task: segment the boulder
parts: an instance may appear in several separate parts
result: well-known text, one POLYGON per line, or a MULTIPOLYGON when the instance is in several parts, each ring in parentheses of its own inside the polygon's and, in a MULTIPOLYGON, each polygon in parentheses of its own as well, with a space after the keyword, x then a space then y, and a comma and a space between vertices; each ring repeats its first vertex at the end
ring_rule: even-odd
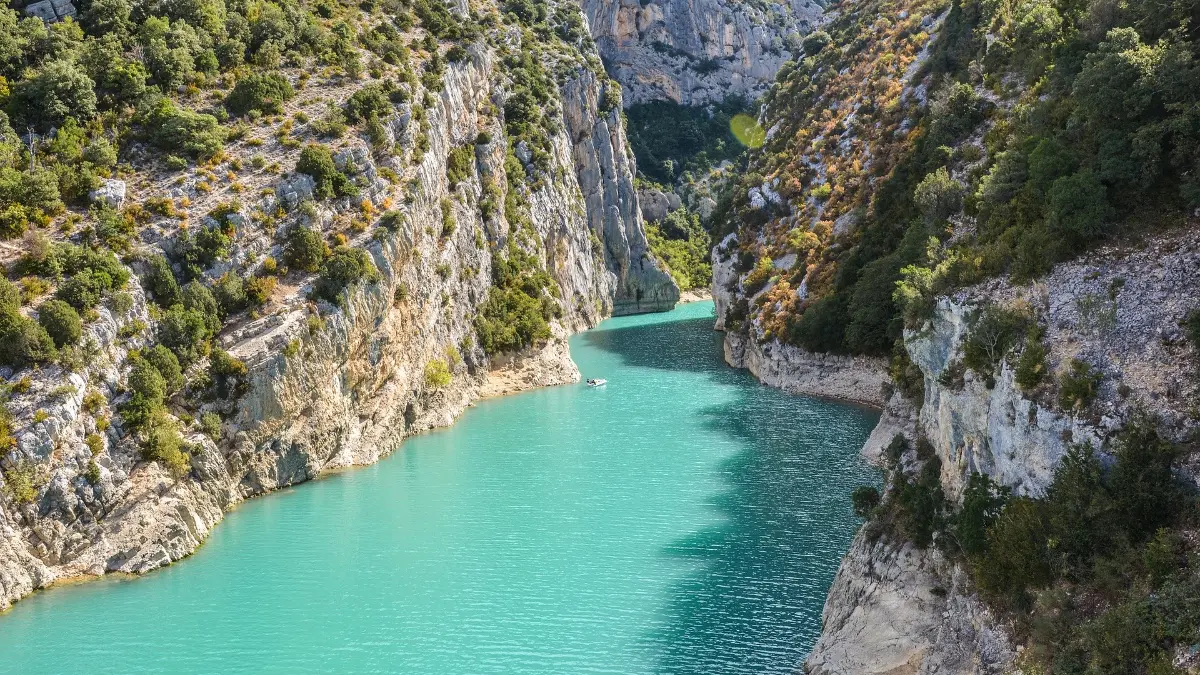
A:
POLYGON ((296 208, 299 204, 312 198, 315 187, 315 181, 311 176, 301 173, 297 173, 280 182, 276 191, 277 197, 282 205, 289 210, 296 208))
POLYGON ((664 192, 656 188, 639 190, 639 199, 644 220, 652 222, 661 221, 671 212, 682 206, 682 200, 673 192, 664 192))
POLYGON ((36 17, 46 22, 53 22, 76 16, 76 10, 71 0, 42 0, 25 7, 25 15, 32 17, 36 17))
POLYGON ((104 179, 99 187, 89 193, 89 198, 92 203, 103 204, 119 209, 122 208, 126 195, 126 182, 114 179, 104 179))

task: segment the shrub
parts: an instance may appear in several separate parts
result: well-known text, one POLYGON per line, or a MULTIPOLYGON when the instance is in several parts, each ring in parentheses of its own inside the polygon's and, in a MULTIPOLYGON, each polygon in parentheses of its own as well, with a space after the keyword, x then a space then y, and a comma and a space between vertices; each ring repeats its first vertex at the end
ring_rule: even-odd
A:
POLYGON ((211 335, 205 315, 197 311, 177 305, 166 312, 158 327, 158 340, 175 354, 182 367, 191 365, 208 351, 207 342, 211 335))
POLYGON ((168 308, 181 302, 180 288, 168 261, 164 256, 155 254, 147 260, 147 271, 142 281, 161 307, 168 308))
POLYGON ((1142 418, 1131 423, 1118 435, 1114 450, 1117 462, 1110 472, 1107 483, 1112 496, 1117 523, 1132 543, 1140 543, 1154 534, 1158 529, 1171 523, 1190 497, 1175 477, 1172 466, 1179 457, 1179 449, 1160 436, 1153 420, 1142 418))
POLYGON ((1026 337, 1025 346, 1017 363, 1014 374, 1017 384, 1025 391, 1031 390, 1042 382, 1049 369, 1046 359, 1048 352, 1041 339, 1041 331, 1034 329, 1026 337))
POLYGON ((359 191, 350 181, 348 177, 338 170, 331 153, 326 147, 308 143, 302 150, 295 169, 299 173, 303 173, 312 177, 315 183, 314 194, 321 199, 356 195, 359 191))
POLYGON ((1054 182, 1049 191, 1047 221, 1050 231, 1058 237, 1068 252, 1105 234, 1113 214, 1108 202, 1107 191, 1094 172, 1083 171, 1074 175, 1061 178, 1054 182))
POLYGON ((179 259, 186 278, 196 279, 202 276, 205 270, 220 261, 228 258, 231 253, 233 240, 229 229, 220 225, 211 225, 198 228, 193 232, 185 229, 177 235, 174 246, 175 256, 179 259))
POLYGON ((104 449, 104 442, 102 437, 98 434, 94 433, 90 433, 85 438, 85 444, 89 449, 90 454, 94 457, 102 453, 104 449))
POLYGON ((225 100, 225 107, 234 115, 244 115, 252 111, 268 114, 277 114, 283 111, 282 103, 292 98, 295 93, 290 83, 283 74, 276 72, 260 72, 251 74, 239 80, 225 100))
POLYGON ((274 277, 251 277, 244 285, 247 300, 257 306, 265 304, 270 298, 277 284, 277 279, 274 277))
POLYGON ((342 290, 351 285, 363 280, 373 281, 378 278, 378 273, 368 254, 362 250, 343 246, 338 248, 322 265, 320 276, 314 287, 315 296, 337 304, 342 290))
POLYGON ((200 427, 202 432, 215 442, 219 442, 221 435, 222 420, 217 414, 210 412, 205 412, 200 419, 200 427))
POLYGON ((26 461, 22 461, 12 468, 6 469, 3 473, 6 490, 16 504, 31 504, 37 497, 39 489, 39 479, 35 466, 26 461))
POLYGON ((449 199, 443 198, 440 203, 441 217, 442 227, 440 235, 443 239, 452 235, 456 228, 457 224, 452 202, 449 199))
POLYGON ((427 387, 434 389, 440 389, 449 385, 453 379, 448 364, 443 359, 433 359, 426 364, 424 372, 424 381, 427 387))
POLYGON ((1001 513, 1009 497, 1009 490, 993 482, 987 475, 972 471, 963 494, 961 507, 954 520, 954 534, 959 547, 966 555, 978 555, 986 550, 988 543, 988 531, 1001 513))
POLYGON ((1028 327, 1030 318, 1024 311, 995 305, 987 305, 975 313, 971 318, 968 335, 963 344, 963 362, 969 368, 988 379, 989 383, 998 365, 1019 342, 1028 327))
POLYGON ((829 33, 823 30, 816 30, 805 36, 801 44, 803 49, 804 56, 815 56, 825 49, 833 40, 829 33))
POLYGON ((312 121, 310 125, 314 133, 321 137, 328 138, 339 138, 343 136, 347 130, 347 120, 345 114, 340 107, 331 104, 325 115, 319 119, 312 121))
POLYGON ((60 300, 48 300, 40 306, 38 312, 38 321, 54 342, 55 346, 59 348, 75 344, 80 339, 82 325, 79 315, 72 306, 60 300))
POLYGON ((174 353, 163 345, 159 344, 143 353, 143 358, 156 369, 163 379, 166 393, 172 393, 182 388, 185 382, 180 364, 174 353))
POLYGON ((173 103, 164 98, 147 114, 144 123, 152 142, 160 148, 169 152, 181 152, 199 159, 207 159, 217 154, 222 150, 225 139, 225 133, 216 118, 211 115, 198 113, 176 107, 173 103))
POLYGON ((472 146, 465 145, 454 148, 450 151, 447 161, 446 175, 450 191, 455 190, 458 184, 472 177, 474 173, 475 154, 472 146))
POLYGON ((95 93, 95 84, 79 67, 67 57, 51 61, 38 70, 26 74, 13 85, 8 107, 17 123, 32 125, 42 129, 59 126, 68 118, 79 120, 89 120, 96 112, 97 99, 95 93))
POLYGON ((757 262, 752 270, 746 276, 742 283, 742 289, 746 296, 752 296, 762 289, 776 272, 771 258, 765 256, 757 262))
POLYGON ((224 399, 241 395, 246 385, 245 380, 248 374, 248 369, 244 362, 217 348, 212 354, 210 362, 210 376, 216 388, 218 396, 224 399))
POLYGON ((919 548, 927 547, 933 542, 934 536, 943 526, 948 505, 940 482, 940 460, 936 457, 930 457, 925 460, 915 481, 910 481, 902 471, 897 471, 895 477, 894 492, 899 514, 899 521, 906 538, 919 548))
POLYGON ((0 311, 0 363, 17 369, 36 363, 46 362, 54 359, 57 352, 53 340, 44 328, 36 322, 14 311, 0 311))
POLYGON ((945 220, 962 209, 963 203, 964 189, 960 183, 951 177, 944 166, 927 176, 918 185, 915 191, 914 200, 916 204, 929 223, 939 223, 945 220))
POLYGON ((77 273, 60 285, 55 296, 80 311, 85 311, 94 307, 101 299, 106 287, 109 283, 104 279, 95 274, 90 270, 84 270, 77 273))
POLYGON ((1095 370, 1087 363, 1078 359, 1072 359, 1068 371, 1063 374, 1060 381, 1059 406, 1064 410, 1077 412, 1086 409, 1092 402, 1098 393, 1100 383, 1103 377, 1102 373, 1095 370))
POLYGON ((855 514, 864 519, 869 519, 881 503, 881 497, 877 488, 873 486, 860 486, 853 491, 851 495, 851 501, 855 514))
POLYGON ((142 448, 143 457, 148 461, 159 461, 177 481, 182 478, 190 471, 190 458, 183 450, 184 443, 176 423, 165 415, 161 415, 156 417, 146 430, 142 448))
POLYGON ((133 397, 141 397, 155 407, 159 406, 164 402, 167 392, 167 384, 165 379, 157 368, 150 361, 139 358, 134 360, 127 378, 127 388, 133 397))
POLYGON ((160 414, 166 394, 166 382, 155 366, 142 359, 135 359, 127 379, 127 386, 132 396, 119 408, 122 417, 131 429, 140 430, 147 427, 156 416, 160 414))
POLYGON ((211 291, 223 318, 235 314, 245 308, 247 304, 247 295, 244 283, 241 276, 227 271, 214 285, 211 291))
POLYGON ((100 466, 93 460, 89 460, 87 467, 83 475, 90 485, 97 485, 101 479, 100 466))
POLYGON ((989 531, 989 545, 986 555, 977 559, 972 568, 980 591, 997 601, 1015 609, 1027 609, 1032 601, 1027 590, 1045 585, 1052 579, 1052 570, 1047 543, 1047 529, 1041 505, 1032 499, 1019 497, 1009 501, 989 531))
POLYGON ((308 228, 301 226, 296 226, 289 232, 285 246, 284 257, 289 267, 309 272, 315 272, 319 269, 326 256, 326 247, 319 234, 308 228))
POLYGON ((392 112, 393 106, 389 98, 387 89, 382 84, 373 84, 362 87, 348 98, 345 107, 346 117, 351 121, 357 123, 365 122, 373 117, 381 118, 386 116, 392 112))

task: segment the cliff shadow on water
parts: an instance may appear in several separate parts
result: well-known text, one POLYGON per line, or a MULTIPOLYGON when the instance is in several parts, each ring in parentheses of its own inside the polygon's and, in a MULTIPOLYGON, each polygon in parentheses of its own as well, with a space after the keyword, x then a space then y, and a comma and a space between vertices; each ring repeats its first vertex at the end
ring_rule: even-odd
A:
POLYGON ((748 372, 727 367, 722 360, 721 335, 712 330, 712 317, 701 318, 592 331, 584 336, 588 345, 613 353, 633 366, 700 373, 729 390, 727 401, 702 409, 704 427, 733 440, 737 450, 716 467, 723 491, 710 502, 719 515, 716 522, 668 545, 660 554, 688 563, 688 573, 672 585, 668 595, 664 627, 645 637, 648 643, 667 646, 655 668, 659 673, 793 673, 815 642, 821 629, 821 614, 827 590, 858 525, 849 503, 849 493, 859 485, 880 479, 857 452, 879 417, 867 408, 783 393, 759 384, 748 372))

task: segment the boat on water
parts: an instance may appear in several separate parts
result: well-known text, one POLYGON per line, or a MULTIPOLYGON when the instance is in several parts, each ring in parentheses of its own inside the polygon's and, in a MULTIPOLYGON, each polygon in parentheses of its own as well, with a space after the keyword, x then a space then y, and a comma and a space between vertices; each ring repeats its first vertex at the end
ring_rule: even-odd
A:
POLYGON ((605 385, 608 381, 604 379, 594 379, 590 378, 586 380, 587 385, 591 387, 596 387, 605 385))

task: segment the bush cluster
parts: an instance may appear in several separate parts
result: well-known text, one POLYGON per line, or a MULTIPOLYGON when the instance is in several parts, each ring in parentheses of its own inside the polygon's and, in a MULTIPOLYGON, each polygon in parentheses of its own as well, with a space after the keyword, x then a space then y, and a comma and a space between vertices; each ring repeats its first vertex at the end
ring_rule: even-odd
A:
POLYGON ((494 251, 492 261, 493 285, 474 323, 479 343, 488 354, 518 351, 550 338, 549 320, 562 314, 557 301, 558 290, 557 285, 546 271, 540 267, 536 258, 522 250, 513 243, 503 253, 494 251))

